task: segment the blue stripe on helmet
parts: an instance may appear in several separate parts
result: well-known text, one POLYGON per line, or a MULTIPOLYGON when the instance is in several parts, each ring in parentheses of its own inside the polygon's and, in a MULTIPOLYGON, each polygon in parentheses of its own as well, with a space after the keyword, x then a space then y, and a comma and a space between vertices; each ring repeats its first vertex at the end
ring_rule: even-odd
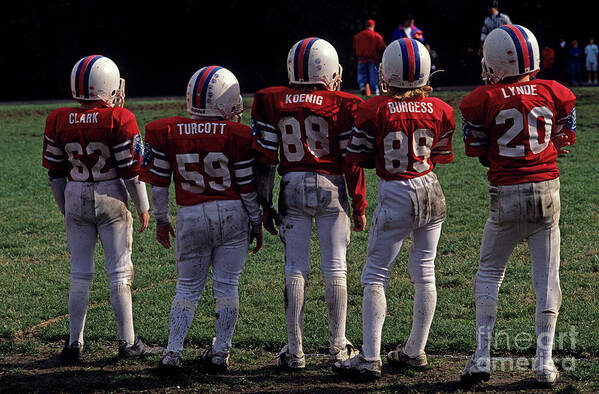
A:
POLYGON ((522 27, 518 25, 514 25, 521 33, 523 36, 527 46, 529 57, 530 70, 534 70, 534 55, 532 47, 532 45, 529 40, 529 37, 526 32, 522 27))
POLYGON ((518 59, 518 64, 519 72, 520 74, 524 74, 524 62, 522 46, 521 46, 518 38, 514 32, 508 27, 504 26, 502 26, 499 28, 507 32, 511 38, 515 46, 518 59))
POLYGON ((198 92, 198 86, 200 81, 202 77, 205 72, 209 67, 204 67, 199 73, 194 83, 193 91, 192 96, 192 107, 196 107, 195 103, 198 92))
POLYGON ((79 87, 80 73, 81 69, 87 58, 88 57, 85 57, 79 62, 76 73, 75 78, 75 94, 78 98, 80 96, 81 92, 79 92, 79 87))
POLYGON ((299 53, 304 40, 301 40, 297 45, 295 50, 294 59, 294 75, 295 81, 298 81, 299 79, 298 75, 299 71, 299 53))
POLYGON ((407 47, 404 40, 402 39, 398 39, 399 44, 400 46, 402 58, 402 79, 405 81, 409 81, 409 57, 407 49, 407 47))
POLYGON ((201 94, 200 98, 201 108, 206 108, 207 95, 206 93, 211 80, 214 75, 218 70, 222 69, 222 67, 218 66, 220 67, 215 67, 206 77, 206 78, 202 87, 201 94))
POLYGON ((89 77, 92 67, 96 61, 103 57, 104 56, 98 55, 97 54, 89 63, 85 71, 84 80, 84 96, 85 98, 89 98, 90 94, 89 93, 89 77))
POLYGON ((415 81, 419 79, 420 79, 420 67, 421 65, 420 60, 420 56, 418 44, 417 40, 411 39, 415 58, 414 80, 415 81))
POLYGON ((309 58, 310 50, 313 45, 318 39, 319 38, 312 38, 308 43, 305 49, 303 59, 303 79, 305 80, 309 79, 308 66, 309 68, 309 58))

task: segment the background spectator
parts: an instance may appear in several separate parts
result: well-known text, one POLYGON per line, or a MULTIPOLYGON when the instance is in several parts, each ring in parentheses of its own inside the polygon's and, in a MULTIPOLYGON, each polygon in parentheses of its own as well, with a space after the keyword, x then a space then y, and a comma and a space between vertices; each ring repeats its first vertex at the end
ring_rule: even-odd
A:
POLYGON ((423 32, 419 28, 415 26, 414 22, 414 18, 410 13, 408 15, 402 24, 393 32, 391 42, 401 38, 410 38, 415 39, 421 42, 424 42, 423 32))
POLYGON ((597 77, 598 61, 598 57, 599 49, 595 43, 594 45, 594 40, 592 37, 584 48, 584 52, 586 56, 586 69, 588 76, 588 83, 590 84, 592 83, 597 84, 598 82, 597 77))
POLYGON ((555 52, 552 48, 547 45, 545 45, 541 53, 542 60, 541 65, 541 72, 542 78, 547 79, 555 79, 555 72, 554 68, 555 56, 555 52))
POLYGON ((578 85, 581 83, 582 65, 582 50, 578 46, 577 40, 573 40, 571 43, 571 47, 568 53, 568 65, 570 76, 570 81, 571 85, 578 85))
POLYGON ((353 46, 356 53, 358 63, 357 78, 360 90, 363 95, 369 93, 366 89, 366 83, 368 83, 370 89, 375 95, 379 95, 378 80, 378 65, 380 57, 385 49, 386 45, 381 35, 374 31, 375 24, 374 20, 370 19, 366 21, 366 28, 353 37, 353 46))
POLYGON ((504 25, 512 23, 508 15, 503 13, 499 13, 499 6, 497 0, 493 0, 489 2, 488 8, 488 12, 489 16, 486 17, 483 24, 482 31, 480 38, 480 44, 478 52, 479 56, 482 56, 482 52, 483 44, 488 34, 494 29, 504 25))
POLYGON ((556 79, 560 82, 564 82, 568 80, 569 70, 567 64, 568 54, 569 50, 564 36, 560 36, 558 44, 556 47, 556 55, 554 68, 556 71, 556 79))

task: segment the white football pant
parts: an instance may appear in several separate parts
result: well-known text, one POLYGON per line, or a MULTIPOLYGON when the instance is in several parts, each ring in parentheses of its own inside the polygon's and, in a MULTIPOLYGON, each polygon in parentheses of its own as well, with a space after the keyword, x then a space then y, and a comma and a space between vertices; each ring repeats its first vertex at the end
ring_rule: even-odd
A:
POLYGON ((363 316, 363 330, 364 334, 363 355, 369 361, 380 360, 381 334, 386 312, 385 291, 397 257, 406 238, 410 236, 412 240, 408 264, 408 271, 415 288, 412 330, 404 349, 411 358, 423 354, 436 304, 436 294, 434 265, 437 247, 446 213, 445 199, 436 175, 431 172, 423 176, 411 179, 388 181, 381 179, 378 185, 378 203, 373 216, 369 236, 367 258, 362 274, 361 282, 364 289, 363 316))
POLYGON ((536 296, 537 358, 551 359, 555 325, 562 299, 559 278, 560 248, 560 231, 558 226, 560 213, 559 179, 541 182, 489 187, 490 201, 490 215, 485 225, 480 252, 479 268, 475 280, 476 317, 477 329, 477 345, 475 360, 488 360, 490 356, 490 341, 497 313, 497 301, 499 288, 503 279, 508 259, 516 245, 523 239, 527 239, 532 266, 532 279, 536 296))
POLYGON ((83 334, 90 288, 94 272, 94 249, 99 235, 105 253, 107 275, 110 285, 110 297, 119 330, 120 339, 132 344, 135 338, 133 324, 130 286, 133 278, 133 265, 131 260, 133 221, 132 216, 127 206, 127 192, 122 180, 118 178, 112 180, 96 182, 83 182, 71 181, 67 183, 65 191, 65 216, 67 239, 71 255, 71 278, 69 300, 70 330, 70 343, 77 341, 83 343, 83 334))
POLYGON ((331 353, 335 353, 344 347, 346 343, 345 333, 347 304, 346 265, 346 251, 350 237, 350 229, 349 206, 344 177, 340 175, 330 175, 313 172, 289 172, 282 177, 279 198, 279 212, 283 221, 279 229, 285 252, 285 305, 289 352, 298 356, 303 355, 302 337, 305 288, 309 276, 310 264, 310 244, 313 220, 315 221, 321 252, 321 267, 325 284, 325 297, 328 311, 331 353))
POLYGON ((214 352, 229 352, 234 329, 238 318, 239 307, 238 294, 238 281, 246 260, 249 244, 249 220, 248 215, 240 200, 217 200, 190 206, 179 206, 177 216, 175 250, 177 266, 177 286, 170 313, 168 350, 179 352, 183 350, 183 343, 193 319, 196 306, 203 291, 210 268, 212 265, 213 296, 216 302, 216 340, 213 347, 214 352))

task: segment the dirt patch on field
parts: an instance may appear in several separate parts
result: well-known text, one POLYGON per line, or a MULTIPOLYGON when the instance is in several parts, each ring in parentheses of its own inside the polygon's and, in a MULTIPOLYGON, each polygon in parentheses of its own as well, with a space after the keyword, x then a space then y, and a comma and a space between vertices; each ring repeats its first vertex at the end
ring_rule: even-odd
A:
MULTIPOLYGON (((181 373, 176 375, 164 375, 156 371, 157 356, 140 360, 117 360, 115 348, 103 348, 93 354, 86 354, 83 363, 75 366, 63 366, 58 358, 58 351, 46 351, 35 356, 10 356, 0 361, 0 388, 9 391, 55 391, 66 392, 135 391, 142 390, 154 392, 188 391, 292 392, 354 392, 375 391, 410 392, 497 391, 523 391, 546 392, 551 390, 541 388, 537 385, 530 370, 515 372, 498 372, 493 374, 490 382, 473 388, 463 387, 459 381, 460 372, 465 362, 465 357, 445 358, 431 358, 431 369, 425 372, 417 372, 409 370, 398 371, 384 364, 382 378, 374 382, 361 382, 344 380, 333 374, 324 357, 308 357, 306 370, 300 373, 280 372, 274 366, 274 354, 238 350, 233 352, 230 371, 225 374, 208 374, 194 360, 199 353, 199 349, 186 350, 184 367, 181 373)), ((556 388, 567 392, 576 392, 585 388, 563 377, 556 388)))

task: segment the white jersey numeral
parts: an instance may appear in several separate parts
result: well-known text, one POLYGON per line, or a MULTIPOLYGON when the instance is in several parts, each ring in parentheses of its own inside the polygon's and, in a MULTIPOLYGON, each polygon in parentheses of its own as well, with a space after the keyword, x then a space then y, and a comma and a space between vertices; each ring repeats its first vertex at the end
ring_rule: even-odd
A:
MULTIPOLYGON (((98 157, 98 159, 92 168, 91 171, 94 181, 98 181, 115 178, 117 175, 115 168, 111 168, 107 171, 103 173, 101 171, 105 166, 106 160, 110 158, 110 150, 108 146, 101 142, 91 142, 86 145, 85 153, 89 155, 96 153, 98 157)), ((71 178, 75 181, 86 181, 89 177, 89 169, 84 163, 74 157, 76 155, 83 155, 84 151, 80 143, 76 142, 66 143, 64 148, 68 156, 68 159, 72 166, 70 174, 71 178)))
MULTIPOLYGON (((409 138, 407 134, 401 131, 396 131, 387 134, 383 140, 384 147, 385 169, 391 174, 403 173, 408 170, 409 160, 409 138)), ((417 159, 412 164, 412 170, 419 173, 427 171, 430 167, 428 160, 430 156, 434 138, 433 133, 428 129, 415 129, 412 135, 412 144, 414 155, 417 159)))
MULTIPOLYGON (((314 157, 318 158, 326 156, 330 153, 330 149, 328 123, 326 119, 322 117, 314 115, 310 115, 305 119, 303 124, 306 137, 306 143, 308 150, 314 157)), ((298 120, 291 116, 281 118, 278 124, 282 139, 283 149, 286 159, 290 162, 297 162, 303 159, 305 154, 304 145, 302 141, 302 126, 298 120)))
MULTIPOLYGON (((231 184, 231 178, 228 166, 229 160, 222 152, 210 152, 203 158, 203 164, 206 175, 212 178, 222 178, 222 182, 209 181, 208 184, 214 191, 224 191, 230 188, 231 184)), ((205 191, 205 182, 204 175, 197 171, 190 171, 186 169, 186 164, 196 164, 200 163, 199 153, 189 153, 187 154, 176 154, 176 160, 179 174, 187 181, 181 183, 181 187, 185 190, 199 195, 205 191)))
MULTIPOLYGON (((528 136, 524 136, 523 142, 528 137, 530 149, 533 154, 537 154, 546 149, 549 143, 552 126, 552 120, 553 114, 547 106, 533 107, 526 117, 528 129, 528 136), (544 140, 540 141, 537 125, 539 117, 543 118, 545 126, 544 140)), ((512 126, 503 134, 497 140, 500 155, 506 157, 525 157, 526 153, 526 147, 523 143, 512 146, 508 146, 520 133, 524 132, 524 116, 518 109, 513 108, 500 111, 496 117, 496 124, 501 125, 505 124, 508 119, 513 121, 512 126)))

